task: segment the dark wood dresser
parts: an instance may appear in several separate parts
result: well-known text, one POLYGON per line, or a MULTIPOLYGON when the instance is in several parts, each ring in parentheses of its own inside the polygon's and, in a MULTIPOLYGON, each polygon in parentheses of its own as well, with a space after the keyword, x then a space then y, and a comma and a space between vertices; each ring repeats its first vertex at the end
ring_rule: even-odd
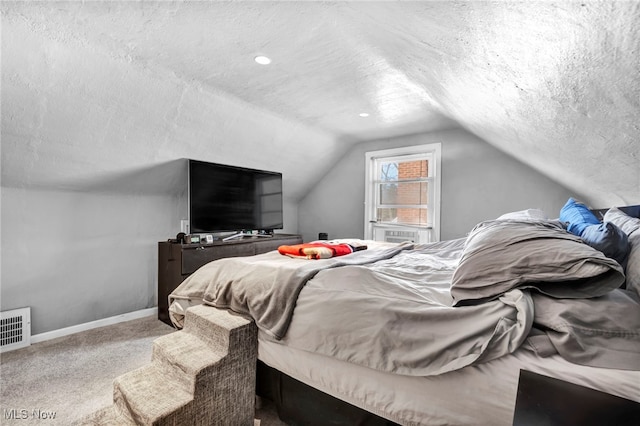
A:
POLYGON ((158 242, 158 318, 168 324, 172 326, 168 313, 168 296, 181 282, 203 265, 217 259, 242 256, 250 256, 275 250, 282 245, 292 245, 302 243, 302 236, 294 234, 273 234, 273 237, 244 237, 240 239, 225 242, 220 240, 207 244, 186 244, 171 242, 158 242))

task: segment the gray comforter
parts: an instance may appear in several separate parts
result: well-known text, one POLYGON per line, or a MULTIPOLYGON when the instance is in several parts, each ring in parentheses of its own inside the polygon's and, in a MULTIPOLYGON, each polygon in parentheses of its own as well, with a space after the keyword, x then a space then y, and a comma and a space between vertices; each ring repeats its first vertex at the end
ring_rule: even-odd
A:
POLYGON ((368 250, 356 251, 350 255, 310 261, 281 255, 276 251, 250 257, 241 257, 220 259, 203 266, 183 282, 169 297, 169 306, 177 299, 187 299, 234 311, 252 317, 260 329, 276 339, 280 339, 286 334, 298 296, 304 285, 320 271, 347 265, 361 265, 392 257, 404 250, 412 248, 413 244, 402 244, 378 250, 368 250))
POLYGON ((263 333, 280 343, 384 371, 409 375, 435 375, 494 359, 524 347, 544 355, 558 353, 570 361, 587 365, 640 370, 640 306, 638 298, 617 288, 624 280, 620 266, 574 238, 567 238, 556 225, 547 223, 515 223, 507 221, 478 227, 468 238, 425 245, 376 248, 325 261, 293 259, 274 252, 248 258, 223 259, 206 265, 184 282, 170 297, 173 312, 179 312, 175 305, 181 303, 205 303, 252 316, 263 333), (483 291, 473 304, 455 306, 456 283, 465 290, 473 287, 474 279, 483 291), (472 271, 464 271, 470 264, 479 275, 472 279, 472 271), (570 293, 561 286, 571 286, 570 293))

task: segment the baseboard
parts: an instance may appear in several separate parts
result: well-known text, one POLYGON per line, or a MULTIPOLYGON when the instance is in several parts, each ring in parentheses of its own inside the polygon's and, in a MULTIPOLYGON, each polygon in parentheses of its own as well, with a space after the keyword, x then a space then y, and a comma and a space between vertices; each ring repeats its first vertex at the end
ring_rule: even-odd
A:
POLYGON ((34 335, 31 336, 31 344, 45 341, 101 327, 112 325, 119 323, 150 316, 155 316, 158 312, 158 308, 154 307, 102 319, 64 328, 47 332, 34 335))

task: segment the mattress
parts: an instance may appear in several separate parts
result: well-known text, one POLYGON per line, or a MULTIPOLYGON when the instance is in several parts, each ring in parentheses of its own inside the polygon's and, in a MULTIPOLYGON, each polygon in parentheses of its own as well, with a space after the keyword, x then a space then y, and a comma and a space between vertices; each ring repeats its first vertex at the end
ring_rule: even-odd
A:
POLYGON ((573 364, 556 355, 543 358, 525 349, 519 349, 513 353, 483 364, 473 365, 441 375, 424 377, 393 374, 338 360, 334 358, 289 347, 262 334, 259 338, 258 358, 266 364, 306 384, 353 405, 400 424, 407 425, 512 425, 520 370, 526 370, 618 396, 640 403, 640 371, 632 371, 592 367, 573 364))

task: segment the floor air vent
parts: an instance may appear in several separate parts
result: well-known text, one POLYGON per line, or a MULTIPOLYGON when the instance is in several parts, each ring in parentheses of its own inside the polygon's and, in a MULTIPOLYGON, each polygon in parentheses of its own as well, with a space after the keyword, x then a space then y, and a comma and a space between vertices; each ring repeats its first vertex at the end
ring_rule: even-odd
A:
POLYGON ((31 332, 30 307, 0 312, 0 352, 4 352, 29 346, 30 344, 31 332))

